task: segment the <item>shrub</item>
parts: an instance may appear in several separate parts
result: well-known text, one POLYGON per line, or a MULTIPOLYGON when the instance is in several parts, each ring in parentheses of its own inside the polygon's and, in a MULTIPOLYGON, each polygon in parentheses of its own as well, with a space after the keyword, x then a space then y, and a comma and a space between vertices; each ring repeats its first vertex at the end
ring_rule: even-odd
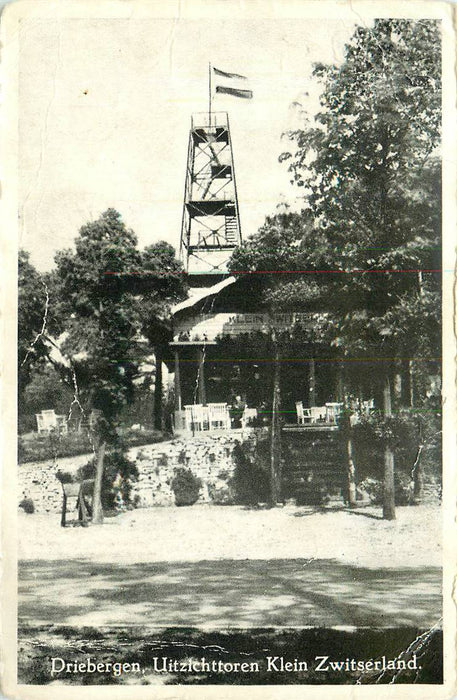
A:
POLYGON ((25 498, 19 503, 19 507, 23 509, 25 513, 29 514, 33 514, 35 511, 35 509, 33 501, 31 498, 25 498))
POLYGON ((175 499, 176 506, 193 505, 198 500, 200 489, 202 485, 201 480, 194 475, 190 469, 179 468, 175 470, 175 474, 171 482, 171 487, 174 493, 175 499))
POLYGON ((310 473, 307 480, 301 485, 297 492, 296 499, 296 504, 300 506, 304 505, 321 506, 325 505, 330 500, 330 496, 328 492, 328 485, 324 479, 314 477, 312 473, 310 473))
POLYGON ((424 416, 419 412, 404 410, 393 416, 386 419, 381 414, 362 419, 353 429, 355 463, 360 483, 366 486, 365 490, 370 496, 373 503, 382 504, 382 483, 384 468, 384 450, 387 443, 391 446, 395 457, 396 499, 397 505, 412 502, 411 485, 412 472, 419 452, 419 446, 422 445, 419 462, 415 470, 417 484, 431 485, 437 496, 441 481, 441 416, 439 411, 427 411, 424 416), (380 486, 375 486, 373 482, 379 482, 380 486))
MULTIPOLYGON (((358 484, 358 490, 367 494, 370 500, 371 504, 379 506, 383 504, 383 481, 380 479, 367 477, 358 484)), ((403 474, 398 474, 396 471, 395 476, 395 505, 400 506, 411 504, 411 491, 410 480, 403 474)))
POLYGON ((218 475, 218 477, 208 483, 208 492, 212 502, 218 505, 230 505, 234 503, 234 498, 233 491, 229 482, 227 472, 223 472, 224 476, 218 475))
POLYGON ((269 447, 267 439, 258 442, 253 449, 252 443, 248 441, 236 444, 233 451, 233 459, 235 463, 235 468, 233 476, 230 482, 233 491, 235 503, 246 505, 254 505, 260 502, 265 502, 269 499, 270 481, 268 466, 269 447))
MULTIPOLYGON (((60 434, 53 432, 48 435, 40 435, 36 434, 30 439, 25 439, 19 436, 18 443, 18 460, 20 464, 30 462, 41 461, 52 459, 56 456, 61 457, 74 456, 92 452, 93 446, 87 432, 60 434)), ((125 447, 131 447, 157 443, 167 439, 165 435, 159 431, 151 429, 142 431, 138 433, 129 429, 124 429, 122 439, 125 447)))
POLYGON ((73 456, 93 451, 88 435, 85 433, 69 433, 66 435, 59 435, 55 433, 50 434, 41 436, 35 435, 33 439, 25 440, 19 436, 18 445, 18 459, 19 463, 23 463, 48 460, 53 459, 56 455, 60 457, 73 456))
POLYGON ((75 479, 75 477, 72 473, 61 471, 63 470, 58 469, 56 473, 56 477, 62 484, 69 483, 73 483, 75 479))
MULTIPOLYGON (((127 507, 131 502, 132 482, 138 480, 138 470, 135 463, 127 458, 120 449, 105 454, 101 499, 103 508, 109 510, 115 509, 118 505, 120 498, 127 507)), ((95 478, 95 459, 93 458, 77 470, 77 480, 91 479, 95 478)))

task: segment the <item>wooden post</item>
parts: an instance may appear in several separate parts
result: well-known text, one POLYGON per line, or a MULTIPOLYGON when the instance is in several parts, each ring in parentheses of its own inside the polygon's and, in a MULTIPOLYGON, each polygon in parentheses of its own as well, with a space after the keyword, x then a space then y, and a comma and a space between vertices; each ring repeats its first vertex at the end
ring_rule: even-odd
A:
POLYGON ((155 377, 154 400, 154 425, 155 429, 160 431, 163 427, 162 423, 163 411, 163 390, 162 367, 162 348, 159 346, 155 346, 155 377))
POLYGON ((274 366, 273 389, 272 415, 271 432, 271 468, 270 472, 271 480, 271 486, 270 497, 272 506, 276 506, 281 496, 281 436, 280 413, 280 355, 277 343, 274 340, 274 366))
MULTIPOLYGON (((395 509, 394 465, 394 455, 390 445, 386 445, 384 455, 384 473, 383 496, 383 519, 392 520, 396 518, 395 509)), ((392 416, 391 384, 388 370, 386 370, 386 374, 384 382, 383 396, 384 410, 384 419, 392 416)))
POLYGON ((174 411, 173 432, 181 429, 184 427, 181 414, 182 408, 181 382, 180 377, 180 361, 178 348, 174 348, 174 411))
POLYGON ((338 359, 336 367, 336 382, 335 393, 337 402, 344 402, 345 395, 344 382, 343 361, 338 359))
POLYGON ((409 360, 409 379, 410 395, 410 399, 409 403, 411 408, 413 408, 415 403, 414 388, 414 365, 413 360, 409 360))
POLYGON ((396 405, 401 404, 402 399, 404 391, 401 370, 401 368, 397 368, 395 372, 394 379, 394 393, 396 405))
POLYGON ((309 407, 313 407, 317 405, 316 400, 316 393, 315 370, 315 362, 314 358, 309 361, 309 407))
POLYGON ((63 491, 62 514, 61 515, 61 526, 64 527, 66 526, 66 517, 67 497, 64 489, 63 491))
POLYGON ((78 498, 78 518, 80 522, 83 527, 88 527, 88 516, 86 506, 84 501, 83 486, 83 482, 81 482, 78 498))
POLYGON ((200 404, 206 405, 206 397, 205 374, 205 349, 201 348, 199 351, 199 356, 198 379, 198 399, 200 404))
POLYGON ((180 365, 179 352, 177 348, 174 351, 174 391, 175 389, 174 403, 175 411, 182 411, 181 383, 180 378, 180 365))

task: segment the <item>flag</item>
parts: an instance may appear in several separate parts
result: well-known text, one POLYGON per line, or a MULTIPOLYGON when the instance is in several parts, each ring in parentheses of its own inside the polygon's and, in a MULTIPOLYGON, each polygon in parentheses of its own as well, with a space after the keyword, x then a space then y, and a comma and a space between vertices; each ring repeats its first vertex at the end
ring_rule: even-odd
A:
POLYGON ((215 94, 225 94, 246 99, 252 99, 253 95, 253 91, 247 88, 248 80, 246 77, 239 74, 226 72, 213 67, 212 69, 214 77, 215 89, 215 94))

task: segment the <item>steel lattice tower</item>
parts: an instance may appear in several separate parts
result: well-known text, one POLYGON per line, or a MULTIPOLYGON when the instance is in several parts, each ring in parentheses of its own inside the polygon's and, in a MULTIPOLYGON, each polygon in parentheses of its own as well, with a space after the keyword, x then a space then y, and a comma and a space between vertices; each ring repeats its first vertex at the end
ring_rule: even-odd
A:
POLYGON ((180 249, 180 256, 189 274, 221 274, 227 271, 227 264, 232 252, 241 242, 241 233, 229 121, 227 112, 218 112, 192 116, 188 150, 180 249))

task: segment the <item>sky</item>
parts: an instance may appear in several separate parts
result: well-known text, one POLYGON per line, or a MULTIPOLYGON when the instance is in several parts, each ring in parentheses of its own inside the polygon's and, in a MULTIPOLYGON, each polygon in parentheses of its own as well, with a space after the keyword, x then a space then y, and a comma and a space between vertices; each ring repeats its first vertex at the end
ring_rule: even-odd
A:
POLYGON ((179 247, 187 147, 191 114, 208 110, 208 62, 225 71, 241 73, 249 78, 254 95, 252 101, 217 95, 212 109, 229 112, 243 238, 254 233, 281 201, 298 206, 296 198, 301 192, 290 185, 286 164, 279 164, 278 155, 289 147, 280 135, 296 122, 296 110, 290 106, 298 99, 311 114, 317 107, 318 85, 310 79, 314 61, 333 62, 342 60, 344 44, 354 32, 354 19, 185 19, 130 18, 100 19, 41 18, 37 16, 21 21, 19 67, 19 189, 20 245, 31 253, 31 261, 41 270, 51 269, 56 250, 70 247, 82 224, 95 219, 110 206, 118 210, 127 226, 137 233, 140 248, 163 239, 179 247))

